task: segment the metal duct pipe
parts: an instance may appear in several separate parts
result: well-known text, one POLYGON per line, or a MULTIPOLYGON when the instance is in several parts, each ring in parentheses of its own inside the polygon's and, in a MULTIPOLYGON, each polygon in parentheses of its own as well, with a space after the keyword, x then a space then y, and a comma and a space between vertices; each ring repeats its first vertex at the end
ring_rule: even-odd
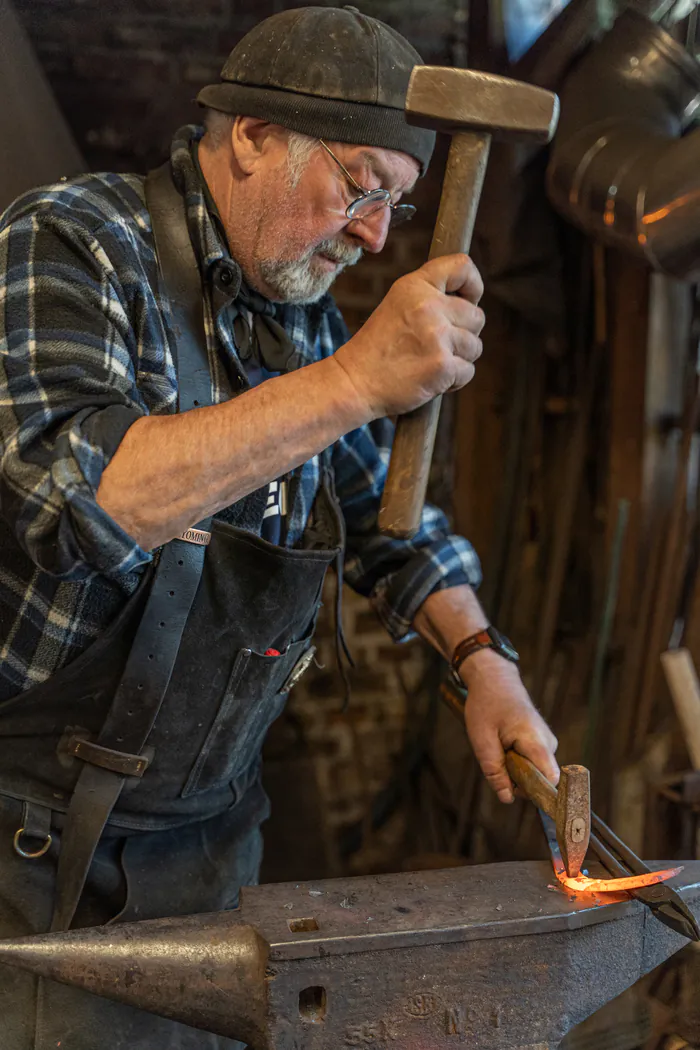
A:
POLYGON ((700 106, 700 66, 667 32, 630 8, 621 15, 610 32, 582 58, 567 79, 561 92, 562 112, 547 174, 549 199, 561 213, 586 232, 644 258, 655 269, 681 279, 700 279, 700 129, 680 138, 700 106))

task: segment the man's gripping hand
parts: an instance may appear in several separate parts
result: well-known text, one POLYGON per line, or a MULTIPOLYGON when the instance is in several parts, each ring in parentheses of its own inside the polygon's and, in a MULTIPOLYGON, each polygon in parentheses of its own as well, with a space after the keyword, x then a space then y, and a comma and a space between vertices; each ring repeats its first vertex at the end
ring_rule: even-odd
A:
POLYGON ((465 723, 474 752, 485 776, 500 800, 507 803, 513 801, 513 789, 505 764, 505 751, 511 747, 528 759, 556 786, 559 779, 559 769, 555 756, 558 741, 530 700, 516 667, 491 650, 485 649, 467 658, 459 671, 469 691, 465 707, 465 723))
POLYGON ((384 299, 357 334, 335 353, 333 360, 343 368, 364 408, 368 420, 408 412, 442 394, 465 386, 474 376, 474 363, 482 353, 481 332, 486 318, 478 304, 483 293, 483 282, 476 267, 468 256, 460 254, 440 257, 396 281, 384 299))

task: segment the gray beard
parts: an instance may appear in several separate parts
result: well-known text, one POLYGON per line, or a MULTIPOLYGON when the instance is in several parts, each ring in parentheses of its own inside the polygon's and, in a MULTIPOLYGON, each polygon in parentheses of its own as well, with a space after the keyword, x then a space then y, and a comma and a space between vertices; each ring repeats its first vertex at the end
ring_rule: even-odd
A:
POLYGON ((283 261, 272 259, 259 261, 259 271, 265 282, 274 292, 273 298, 277 301, 298 305, 315 303, 322 298, 345 267, 357 264, 363 256, 363 249, 359 247, 351 247, 336 241, 329 240, 320 243, 299 260, 283 261), (322 252, 341 265, 334 271, 320 270, 314 256, 318 252, 322 252))

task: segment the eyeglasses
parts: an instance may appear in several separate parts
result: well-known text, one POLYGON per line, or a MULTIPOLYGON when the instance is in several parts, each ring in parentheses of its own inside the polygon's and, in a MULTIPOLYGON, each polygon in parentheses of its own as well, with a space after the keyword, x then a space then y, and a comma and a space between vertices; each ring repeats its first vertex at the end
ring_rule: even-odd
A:
POLYGON ((362 220, 369 217, 385 207, 390 208, 390 227, 394 227, 412 218, 416 212, 416 208, 409 204, 392 204, 391 195, 387 189, 381 188, 367 190, 360 186, 350 173, 323 140, 319 140, 322 146, 339 167, 352 187, 360 195, 347 206, 345 214, 349 220, 357 219, 362 220))

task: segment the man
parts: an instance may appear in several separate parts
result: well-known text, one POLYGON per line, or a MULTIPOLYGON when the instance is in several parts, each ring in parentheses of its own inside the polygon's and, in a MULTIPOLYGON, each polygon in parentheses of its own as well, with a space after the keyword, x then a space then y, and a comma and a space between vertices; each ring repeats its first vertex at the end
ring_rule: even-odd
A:
MULTIPOLYGON (((433 134, 407 125, 402 111, 410 70, 420 57, 396 32, 352 8, 290 10, 263 22, 236 47, 219 83, 201 91, 208 129, 184 128, 175 137, 169 166, 147 179, 109 174, 79 178, 28 194, 7 210, 0 228, 0 343, 3 364, 0 592, 3 657, 0 679, 0 931, 4 936, 235 906, 239 887, 256 880, 266 800, 258 778, 261 742, 309 652, 325 569, 345 553, 345 578, 369 599, 396 641, 416 630, 446 657, 469 690, 466 725, 485 774, 503 802, 512 799, 502 749, 514 745, 556 782, 555 740, 530 702, 504 642, 480 635, 487 623, 472 588, 480 581, 477 559, 466 540, 449 534, 444 516, 427 506, 420 532, 409 544, 380 536, 376 520, 391 434, 387 418, 470 382, 481 350, 481 280, 464 255, 437 260, 398 281, 358 334, 349 338, 328 290, 342 268, 383 249, 391 224, 411 214, 404 200, 431 159, 433 134)), ((201 1048, 231 1043, 54 985, 3 972, 0 999, 8 1049, 201 1048)))

